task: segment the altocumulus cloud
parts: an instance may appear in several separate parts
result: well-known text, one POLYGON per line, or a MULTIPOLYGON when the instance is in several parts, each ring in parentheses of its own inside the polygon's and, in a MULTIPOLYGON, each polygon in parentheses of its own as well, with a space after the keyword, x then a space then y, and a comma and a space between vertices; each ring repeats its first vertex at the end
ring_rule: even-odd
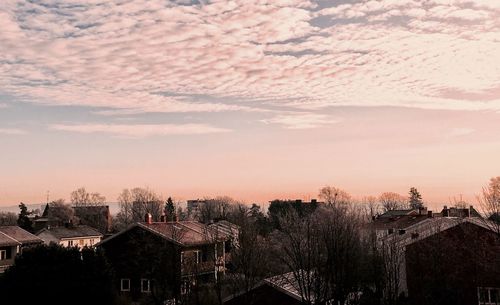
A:
MULTIPOLYGON (((106 0, 38 1, 2 0, 0 11, 0 92, 45 104, 98 106, 135 112, 173 112, 252 111, 257 108, 255 101, 264 100, 277 106, 309 110, 338 105, 385 106, 475 110, 480 109, 500 110, 500 98, 485 98, 500 87, 500 61, 500 2, 496 0, 407 0, 354 1, 340 5, 331 0, 331 7, 320 6, 314 1, 303 0, 235 1, 211 1, 205 4, 181 5, 163 0, 110 1, 106 0), (193 101, 192 95, 213 97, 205 101, 193 101), (218 98, 233 101, 228 103, 215 102, 218 98)), ((278 117, 275 121, 280 124, 287 119, 278 117)))
POLYGON ((180 135, 188 135, 205 134, 231 132, 230 130, 202 124, 181 124, 177 125, 171 124, 138 124, 134 125, 118 124, 66 124, 53 124, 48 127, 53 130, 83 133, 97 133, 110 134, 115 136, 131 138, 139 138, 151 136, 180 135))

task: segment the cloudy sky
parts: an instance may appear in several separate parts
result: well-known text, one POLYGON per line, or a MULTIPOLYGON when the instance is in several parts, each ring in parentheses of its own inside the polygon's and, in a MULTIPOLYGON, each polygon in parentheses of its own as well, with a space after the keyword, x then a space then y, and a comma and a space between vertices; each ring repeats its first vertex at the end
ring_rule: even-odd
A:
POLYGON ((355 196, 376 195, 388 190, 406 194, 410 186, 416 186, 431 205, 437 205, 461 194, 471 201, 492 176, 500 175, 500 1, 496 0, 282 0, 257 1, 77 0, 1 0, 0 9, 0 204, 42 202, 48 189, 53 197, 69 198, 70 191, 84 185, 90 191, 100 191, 113 202, 123 187, 147 186, 164 195, 185 199, 225 194, 251 202, 290 197, 315 198, 320 187, 327 184, 344 188, 355 196))

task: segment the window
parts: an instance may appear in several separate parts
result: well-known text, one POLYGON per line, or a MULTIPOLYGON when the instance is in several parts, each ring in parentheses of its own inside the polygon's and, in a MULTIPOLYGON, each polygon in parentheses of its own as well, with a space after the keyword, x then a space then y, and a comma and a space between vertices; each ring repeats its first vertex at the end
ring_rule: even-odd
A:
POLYGON ((499 288, 478 287, 478 295, 479 305, 496 305, 500 303, 500 288, 499 288))
POLYGON ((6 260, 7 258, 7 251, 5 250, 0 250, 0 260, 6 260))
POLYGON ((68 242, 68 246, 71 247, 73 246, 73 240, 69 240, 68 242))
POLYGON ((201 262, 201 251, 197 250, 195 250, 194 253, 195 263, 197 264, 201 262))
POLYGON ((82 239, 79 240, 79 245, 82 246, 84 245, 84 240, 82 239))
POLYGON ((94 243, 94 239, 90 239, 90 245, 92 246, 94 243))
POLYGON ((146 279, 141 279, 141 292, 145 293, 149 293, 151 291, 150 288, 150 280, 146 279))
POLYGON ((130 291, 130 279, 121 279, 121 291, 130 291))

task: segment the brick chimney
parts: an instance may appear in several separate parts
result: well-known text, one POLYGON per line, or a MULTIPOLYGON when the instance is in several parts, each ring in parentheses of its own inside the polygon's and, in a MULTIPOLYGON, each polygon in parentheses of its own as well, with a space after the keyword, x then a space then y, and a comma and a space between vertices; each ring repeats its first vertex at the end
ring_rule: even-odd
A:
POLYGON ((428 212, 427 210, 427 214, 428 218, 432 218, 433 216, 433 212, 429 210, 428 212))
POLYGON ((146 213, 145 216, 145 222, 149 224, 153 223, 152 222, 152 215, 150 213, 146 213))
POLYGON ((443 215, 441 216, 445 217, 449 217, 449 211, 447 207, 448 206, 444 206, 442 213, 443 215))

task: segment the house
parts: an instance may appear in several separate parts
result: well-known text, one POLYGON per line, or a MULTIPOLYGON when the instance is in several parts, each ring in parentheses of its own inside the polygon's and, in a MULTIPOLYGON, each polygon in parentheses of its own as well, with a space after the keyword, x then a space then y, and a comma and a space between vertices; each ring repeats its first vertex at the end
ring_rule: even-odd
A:
POLYGON ((299 285, 292 272, 265 279, 248 291, 229 296, 223 300, 223 305, 298 305, 303 304, 300 292, 299 285))
POLYGON ((0 226, 0 273, 3 273, 5 269, 12 265, 14 263, 14 259, 17 254, 21 253, 23 248, 32 246, 37 245, 43 243, 41 239, 25 230, 17 226, 0 226))
POLYGON ((103 236, 100 232, 93 228, 85 225, 81 225, 75 226, 68 224, 64 226, 48 227, 43 229, 35 234, 41 239, 42 239, 45 244, 49 244, 52 242, 59 244, 66 247, 74 247, 82 248, 86 246, 91 247, 95 246, 96 244, 100 242, 103 236))
MULTIPOLYGON (((436 255, 471 257, 466 253, 470 250, 480 253, 488 252, 493 253, 489 244, 483 243, 480 247, 476 244, 463 247, 457 247, 458 243, 454 243, 456 247, 449 247, 445 250, 439 250, 439 247, 434 247, 431 252, 429 249, 422 251, 423 247, 418 247, 419 251, 415 250, 417 247, 411 245, 416 244, 424 245, 419 241, 426 240, 431 240, 440 236, 443 236, 444 232, 454 232, 462 227, 471 228, 481 227, 483 233, 488 231, 493 232, 488 220, 477 217, 434 217, 428 216, 426 219, 406 227, 401 230, 395 231, 378 239, 379 248, 385 252, 385 264, 392 271, 391 276, 391 289, 396 290, 391 293, 397 296, 407 296, 413 299, 419 292, 419 288, 414 287, 420 285, 420 281, 415 279, 415 275, 421 274, 420 268, 435 268, 437 263, 435 259, 436 255), (420 256, 425 256, 427 260, 419 259, 419 262, 426 261, 428 265, 421 263, 419 268, 415 267, 415 252, 420 256)), ((460 261, 455 262, 455 266, 468 263, 465 259, 460 261)), ((470 238, 483 238, 482 234, 478 233, 470 238)), ((464 275, 463 279, 467 281, 472 280, 471 276, 464 275)), ((467 245, 471 241, 465 241, 462 245, 467 245)), ((456 272, 449 268, 450 273, 456 272)), ((439 276, 443 276, 446 273, 440 273, 439 276)), ((439 289, 438 285, 432 289, 439 289)))
POLYGON ((204 282, 214 281, 220 274, 225 272, 226 257, 225 246, 230 237, 221 231, 195 221, 165 221, 153 222, 151 215, 147 214, 144 222, 137 222, 126 229, 101 242, 97 246, 103 250, 115 272, 117 280, 116 285, 122 296, 133 302, 153 297, 162 300, 179 299, 204 282))
POLYGON ((376 235, 379 240, 391 234, 404 232, 407 228, 418 223, 427 219, 428 218, 433 217, 432 211, 427 211, 427 208, 417 210, 413 209, 399 210, 391 210, 386 212, 382 214, 377 217, 374 216, 373 221, 368 225, 368 229, 375 231, 376 235))
POLYGON ((492 229, 485 221, 471 218, 466 219, 455 225, 424 238, 410 243, 406 247, 405 258, 406 264, 408 295, 413 304, 433 304, 439 301, 439 304, 461 305, 472 304, 500 304, 500 235, 492 229))
POLYGON ((98 230, 103 234, 111 232, 111 216, 109 206, 75 206, 73 208, 76 216, 79 220, 79 224, 83 225, 87 225, 92 227, 98 230))

